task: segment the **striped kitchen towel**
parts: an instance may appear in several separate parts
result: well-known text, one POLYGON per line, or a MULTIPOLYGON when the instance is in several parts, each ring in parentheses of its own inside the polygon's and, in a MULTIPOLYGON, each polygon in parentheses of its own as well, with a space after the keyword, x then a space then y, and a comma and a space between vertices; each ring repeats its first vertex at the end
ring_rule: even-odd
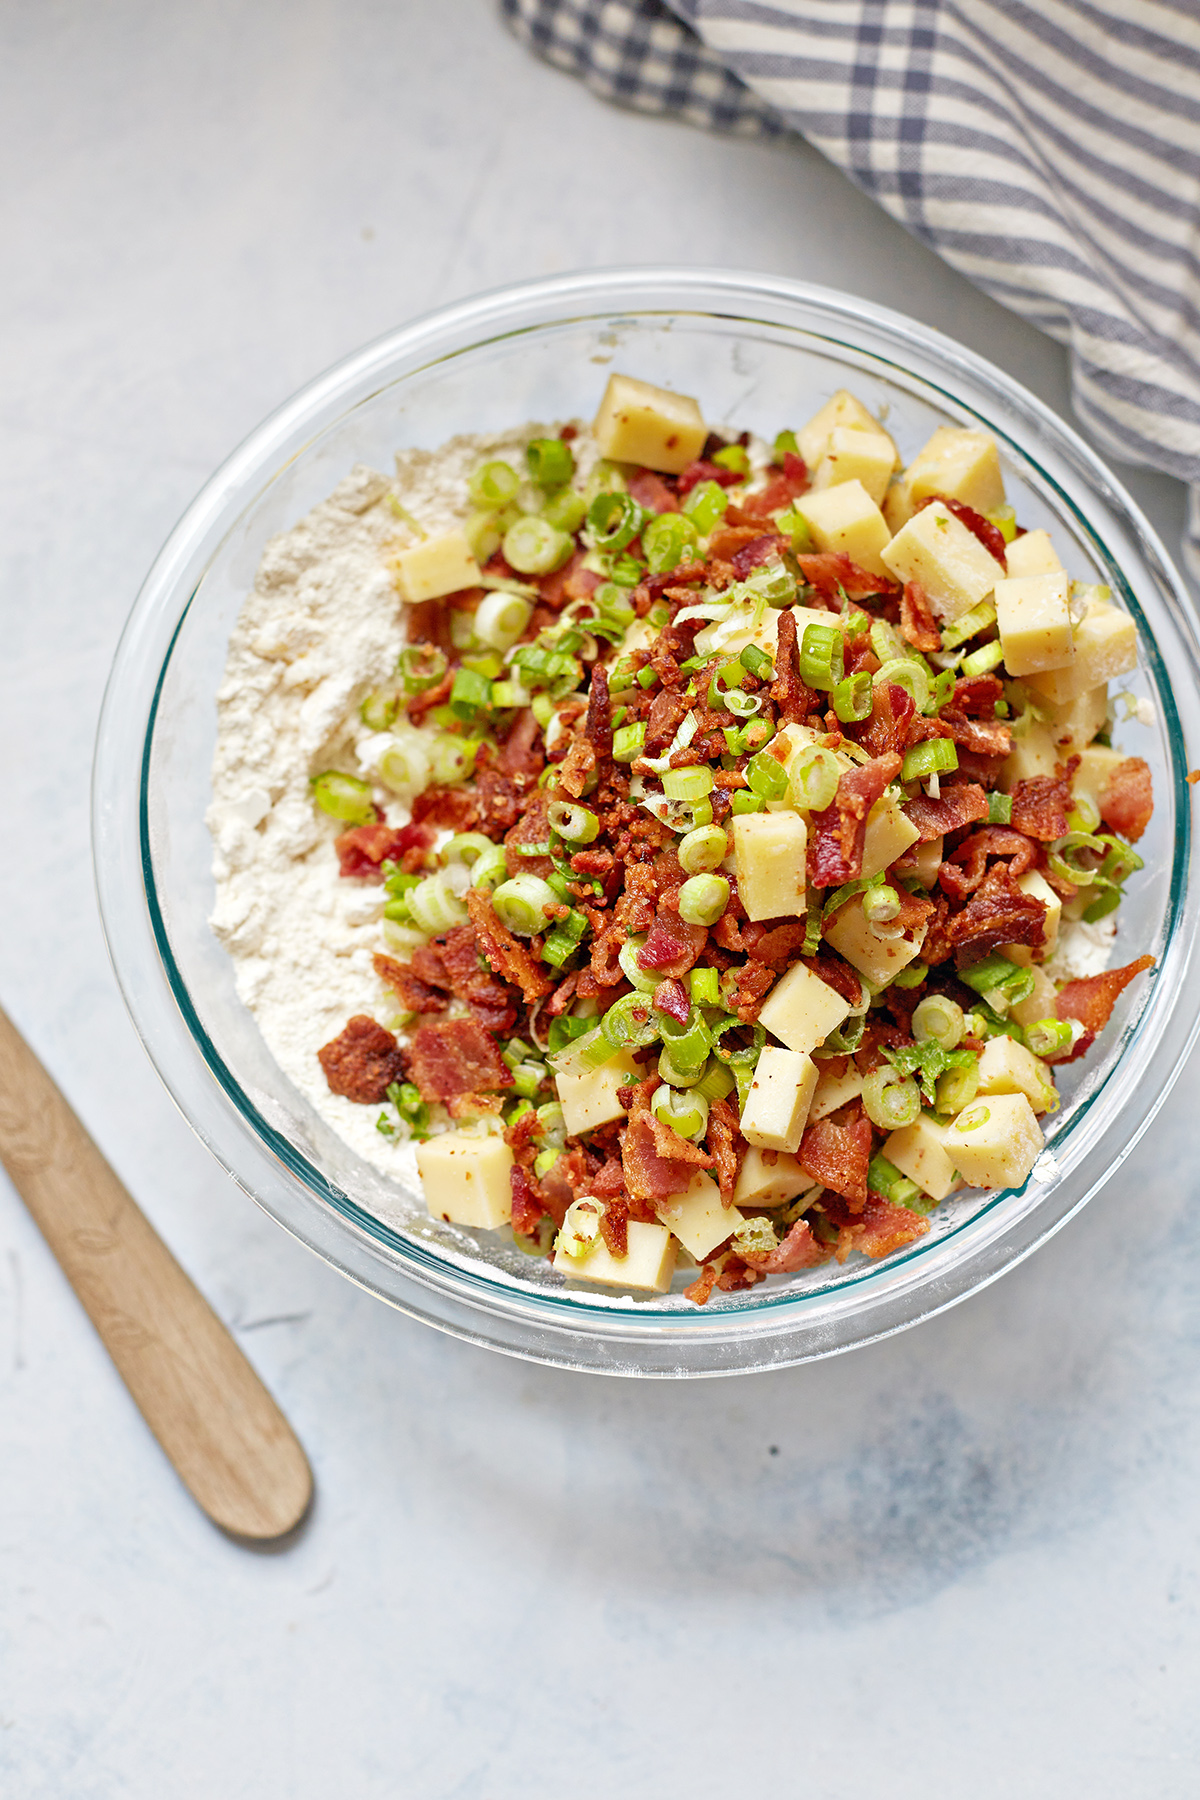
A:
POLYGON ((910 230, 989 294, 1070 346, 1075 408, 1113 457, 1168 472, 1191 485, 1186 560, 1200 581, 1200 0, 668 0, 500 0, 514 31, 549 60, 576 73, 606 98, 647 111, 676 113, 698 125, 752 137, 797 130, 910 230))

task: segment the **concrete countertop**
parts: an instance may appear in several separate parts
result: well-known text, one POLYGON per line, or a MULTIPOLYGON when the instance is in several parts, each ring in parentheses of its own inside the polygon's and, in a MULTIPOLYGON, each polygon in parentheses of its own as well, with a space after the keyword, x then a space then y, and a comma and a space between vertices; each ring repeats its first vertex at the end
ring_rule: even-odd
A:
MULTIPOLYGON (((717 263, 811 278, 890 304, 966 341, 1067 413, 1064 353, 950 272, 803 145, 754 146, 611 110, 512 42, 487 0, 257 0, 202 6, 64 2, 0 16, 4 361, 0 725, 0 996, 165 1237, 256 1361, 312 1453, 319 1500, 301 1540, 273 1556, 235 1548, 198 1514, 150 1438, 12 1189, 0 1178, 0 1782, 10 1800, 348 1800, 794 1794, 834 1800, 1020 1795, 1023 1800, 1165 1800, 1197 1791, 1200 1192, 1194 1152, 1194 1062, 1152 1132, 1085 1214, 1007 1279, 933 1323, 852 1356, 767 1377, 691 1385, 617 1383, 522 1365, 441 1337, 365 1296, 293 1243, 222 1175, 161 1090, 123 1009, 100 936, 90 871, 86 796, 95 717, 119 629, 157 547, 206 474, 269 409, 351 348, 437 303, 531 273, 623 262, 717 263)), ((1183 515, 1177 485, 1136 473, 1128 480, 1174 548, 1183 515)))

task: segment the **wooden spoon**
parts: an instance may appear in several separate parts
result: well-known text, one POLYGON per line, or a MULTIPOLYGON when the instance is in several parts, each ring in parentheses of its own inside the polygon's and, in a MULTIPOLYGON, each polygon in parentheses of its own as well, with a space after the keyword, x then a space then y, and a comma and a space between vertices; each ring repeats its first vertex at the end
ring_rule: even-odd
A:
POLYGON ((244 1539, 277 1539, 299 1525, 310 1503, 314 1484, 306 1455, 281 1412, 234 1341, 124 1188, 27 1044, 0 1010, 0 1158, 67 1276, 152 1431, 199 1505, 221 1528, 244 1539))

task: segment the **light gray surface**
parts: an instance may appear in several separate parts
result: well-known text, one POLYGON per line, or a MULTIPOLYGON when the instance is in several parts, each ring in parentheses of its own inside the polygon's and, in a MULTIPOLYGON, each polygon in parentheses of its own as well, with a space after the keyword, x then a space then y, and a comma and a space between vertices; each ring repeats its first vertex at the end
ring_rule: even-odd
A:
MULTIPOLYGON (((121 623, 156 548, 209 469, 273 404, 356 344, 441 301, 529 273, 624 261, 717 262, 810 277, 895 305, 981 349, 1062 410, 1062 353, 949 272, 803 148, 755 149, 611 111, 507 40, 485 0, 44 5, 0 10, 4 567, 0 709, 0 995, 167 1239, 253 1355, 312 1452, 320 1497, 303 1539, 274 1557, 233 1548, 195 1511, 147 1434, 15 1196, 0 1177, 0 1785, 11 1800, 383 1800, 784 1792, 837 1800, 963 1794, 1061 1800, 1194 1795, 1197 1775, 1199 1376, 1195 1066, 1112 1188, 1031 1263, 943 1319, 850 1358, 776 1376, 687 1386, 615 1384, 522 1366, 446 1340, 371 1301, 295 1246, 223 1177, 172 1109, 127 1023, 99 936, 88 862, 87 775, 100 690, 121 623)), ((1183 512, 1178 488, 1144 476, 1132 483, 1172 544, 1183 512)))

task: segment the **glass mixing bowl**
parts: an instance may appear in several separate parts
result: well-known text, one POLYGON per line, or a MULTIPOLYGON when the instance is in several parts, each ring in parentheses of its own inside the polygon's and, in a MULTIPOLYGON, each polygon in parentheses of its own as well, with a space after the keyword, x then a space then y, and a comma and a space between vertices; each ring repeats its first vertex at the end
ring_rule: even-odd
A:
POLYGON ((171 536, 145 582, 119 646, 100 722, 94 782, 94 854, 105 930, 123 993, 149 1054, 184 1114, 227 1171, 276 1221, 354 1280, 410 1314, 479 1344, 562 1366, 630 1375, 728 1374, 780 1366, 850 1348, 919 1321, 995 1278, 1058 1228, 1114 1174, 1162 1104, 1196 1030, 1200 988, 1190 977, 1199 901, 1186 769, 1200 758, 1199 644, 1182 587, 1154 534, 1124 491, 1080 439, 1024 389, 967 350, 899 315, 834 292, 774 277, 701 270, 652 269, 581 274, 520 285, 443 309, 388 336, 322 375, 264 423, 208 482, 171 536), (1123 729, 1124 746, 1151 762, 1157 807, 1121 912, 1115 962, 1152 950, 1158 969, 1125 994, 1096 1054, 1065 1072, 1062 1110, 1048 1123, 1046 1151, 1021 1191, 957 1197, 939 1207, 922 1242, 878 1264, 856 1258, 693 1307, 678 1291, 646 1301, 568 1289, 551 1269, 488 1233, 473 1234, 428 1220, 421 1200, 358 1159, 326 1126, 277 1067, 235 990, 232 965, 206 924, 214 896, 205 812, 226 643, 267 541, 327 495, 356 460, 389 469, 394 450, 539 419, 589 415, 612 368, 699 397, 707 420, 770 434, 801 422, 842 384, 884 415, 907 460, 939 423, 986 427, 998 438, 1009 495, 1026 527, 1049 526, 1073 576, 1107 583, 1138 623, 1142 656, 1129 688, 1153 702, 1154 724, 1123 729))

